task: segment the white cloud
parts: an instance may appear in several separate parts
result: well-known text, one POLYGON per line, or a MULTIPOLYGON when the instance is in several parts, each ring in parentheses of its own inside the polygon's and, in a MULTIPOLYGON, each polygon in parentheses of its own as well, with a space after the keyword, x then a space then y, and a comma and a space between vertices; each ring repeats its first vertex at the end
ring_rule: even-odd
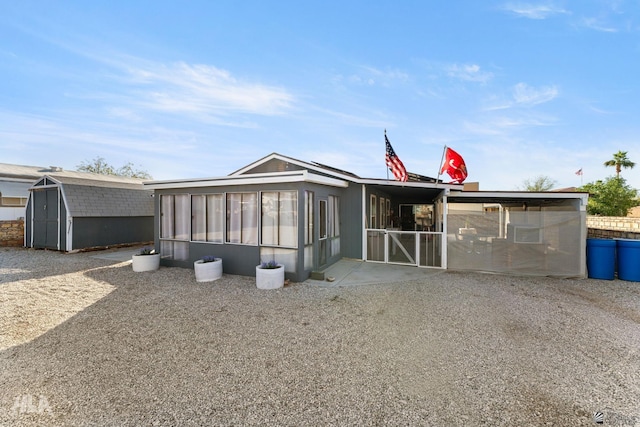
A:
POLYGON ((544 127, 556 124, 556 119, 552 117, 538 114, 533 115, 529 114, 509 115, 494 115, 490 114, 485 116, 471 120, 464 120, 463 125, 464 131, 471 135, 485 135, 496 136, 500 135, 504 136, 509 135, 513 132, 528 128, 537 127, 544 127))
POLYGON ((583 18, 581 22, 584 27, 597 31, 613 33, 618 32, 618 29, 611 26, 606 25, 598 19, 594 18, 583 18))
POLYGON ((456 78, 465 81, 469 81, 485 83, 493 78, 493 74, 489 72, 482 71, 479 65, 475 64, 454 64, 446 67, 447 75, 450 77, 456 78))
POLYGON ((522 105, 535 105, 547 102, 552 100, 558 96, 558 90, 556 86, 549 86, 537 88, 531 87, 524 83, 519 83, 514 86, 513 92, 513 96, 516 103, 522 105))
POLYGON ((515 3, 508 3, 503 6, 503 9, 518 16, 538 20, 545 19, 551 16, 561 14, 569 14, 570 12, 558 6, 549 3, 545 4, 515 3))
POLYGON ((199 64, 193 65, 182 62, 167 65, 157 64, 145 67, 140 66, 127 69, 132 84, 136 85, 135 91, 141 98, 140 102, 150 108, 160 111, 227 115, 233 112, 263 115, 279 115, 292 106, 294 99, 293 95, 281 88, 238 80, 227 71, 212 66, 199 64))
MULTIPOLYGON (((365 85, 372 86, 377 85, 389 87, 394 82, 406 83, 409 79, 409 75, 397 69, 382 70, 368 66, 360 66, 361 71, 359 73, 353 74, 348 77, 348 81, 353 84, 365 85)), ((340 82, 343 80, 343 76, 336 76, 333 81, 340 82)))

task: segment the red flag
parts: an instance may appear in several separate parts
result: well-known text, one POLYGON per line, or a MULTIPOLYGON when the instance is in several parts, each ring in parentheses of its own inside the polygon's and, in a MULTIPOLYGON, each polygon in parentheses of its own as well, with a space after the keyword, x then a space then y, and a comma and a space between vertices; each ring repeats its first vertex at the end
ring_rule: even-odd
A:
POLYGON ((385 132, 386 153, 385 158, 386 164, 392 172, 396 180, 406 182, 408 178, 406 170, 401 160, 397 156, 390 143, 385 132))
POLYGON ((445 154, 445 161, 441 169, 440 174, 443 174, 445 172, 452 178, 452 182, 460 184, 467 178, 468 174, 467 170, 466 165, 463 159, 458 153, 451 149, 447 147, 445 154))

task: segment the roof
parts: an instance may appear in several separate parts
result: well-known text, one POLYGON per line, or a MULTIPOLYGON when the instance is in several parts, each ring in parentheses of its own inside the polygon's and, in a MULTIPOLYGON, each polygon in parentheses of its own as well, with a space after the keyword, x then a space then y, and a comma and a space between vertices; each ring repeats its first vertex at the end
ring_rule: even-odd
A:
POLYGON ((135 178, 125 177, 114 175, 108 175, 85 172, 73 171, 67 171, 55 166, 44 167, 38 166, 29 166, 0 163, 0 180, 6 178, 9 180, 28 180, 35 181, 46 175, 60 179, 67 178, 74 178, 80 180, 88 180, 106 183, 124 183, 141 185, 146 180, 135 178))
POLYGON ((83 185, 65 184, 64 189, 69 215, 75 217, 119 217, 154 216, 154 204, 152 191, 144 190, 135 190, 123 188, 103 187, 96 187, 83 185))
POLYGON ((546 203, 555 203, 559 201, 574 200, 579 200, 585 208, 588 198, 588 193, 584 192, 560 192, 556 191, 540 192, 518 191, 452 191, 448 196, 448 201, 453 203, 457 202, 464 203, 486 203, 492 201, 503 203, 509 203, 522 204, 523 202, 546 203))
POLYGON ((306 162, 276 153, 272 153, 224 177, 217 177, 145 182, 144 187, 154 189, 160 189, 215 186, 243 184, 262 184, 270 182, 294 182, 305 181, 340 187, 346 187, 349 183, 385 185, 395 187, 409 188, 413 187, 417 188, 462 189, 462 184, 443 184, 435 179, 416 174, 409 174, 411 178, 409 182, 403 182, 392 180, 362 178, 350 172, 315 162, 306 162))
POLYGON ((45 175, 32 186, 30 190, 36 190, 44 185, 60 185, 69 216, 76 217, 117 217, 154 216, 153 192, 144 188, 141 183, 115 182, 87 179, 56 175, 56 176, 45 175))

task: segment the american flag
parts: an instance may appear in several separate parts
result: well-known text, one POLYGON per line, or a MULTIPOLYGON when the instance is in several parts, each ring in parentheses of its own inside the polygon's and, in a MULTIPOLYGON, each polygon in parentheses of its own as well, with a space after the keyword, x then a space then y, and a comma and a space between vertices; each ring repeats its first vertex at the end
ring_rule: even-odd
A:
POLYGON ((408 178, 406 170, 402 162, 398 157, 392 147, 385 133, 386 153, 385 158, 386 164, 392 172, 396 180, 406 182, 408 178))

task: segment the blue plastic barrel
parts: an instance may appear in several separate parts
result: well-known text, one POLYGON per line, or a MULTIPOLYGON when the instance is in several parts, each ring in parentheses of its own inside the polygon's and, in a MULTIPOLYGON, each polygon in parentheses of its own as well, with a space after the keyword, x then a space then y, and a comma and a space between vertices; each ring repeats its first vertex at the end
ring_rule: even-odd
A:
POLYGON ((616 249, 617 245, 616 241, 611 239, 605 239, 587 238, 587 269, 589 278, 609 280, 613 280, 615 276, 616 249))
POLYGON ((622 239, 617 239, 617 246, 618 278, 622 280, 633 281, 637 282, 640 281, 640 240, 622 239))

